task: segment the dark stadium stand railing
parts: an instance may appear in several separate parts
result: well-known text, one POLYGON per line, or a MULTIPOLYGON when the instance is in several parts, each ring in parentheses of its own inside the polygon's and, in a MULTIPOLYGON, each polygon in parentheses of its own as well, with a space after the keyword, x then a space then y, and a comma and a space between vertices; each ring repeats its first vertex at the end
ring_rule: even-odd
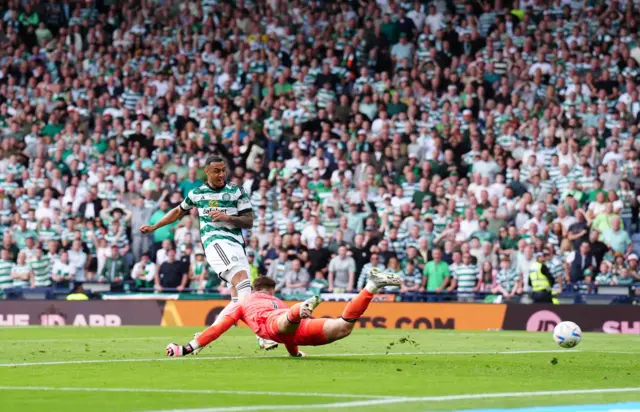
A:
MULTIPOLYGON (((588 293, 578 290, 566 290, 556 296, 559 304, 583 304, 596 305, 619 304, 640 304, 640 296, 635 296, 635 290, 640 289, 640 282, 630 286, 599 286, 596 293, 588 293)), ((465 293, 460 294, 456 291, 439 293, 432 292, 397 294, 397 302, 471 302, 492 304, 493 298, 487 302, 487 298, 498 295, 485 292, 465 293)), ((35 288, 27 289, 17 288, 5 290, 1 298, 9 300, 64 300, 69 293, 69 289, 49 288, 35 288)), ((153 288, 146 288, 130 289, 120 286, 113 291, 110 284, 100 283, 84 283, 83 288, 96 299, 101 299, 103 295, 117 295, 133 293, 148 294, 156 292, 153 288)), ((181 299, 208 300, 228 299, 229 295, 219 294, 216 289, 206 290, 201 293, 196 289, 185 289, 180 292, 174 288, 164 288, 162 294, 179 294, 181 299)), ((506 303, 530 303, 525 299, 517 295, 516 297, 502 301, 506 303)), ((283 296, 287 300, 291 300, 291 297, 283 296)))

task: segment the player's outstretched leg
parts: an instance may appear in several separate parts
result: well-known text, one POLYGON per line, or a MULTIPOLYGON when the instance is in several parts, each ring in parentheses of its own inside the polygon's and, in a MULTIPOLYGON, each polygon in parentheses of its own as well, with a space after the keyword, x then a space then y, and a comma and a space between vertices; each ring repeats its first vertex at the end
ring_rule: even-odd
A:
POLYGON ((386 286, 397 286, 401 285, 401 280, 398 276, 381 272, 374 267, 369 274, 367 283, 364 289, 354 298, 347 304, 340 319, 330 319, 325 322, 323 328, 324 336, 329 343, 342 339, 349 335, 352 331, 357 320, 364 314, 375 294, 382 288, 386 286))
POLYGON ((307 319, 311 317, 313 310, 318 307, 321 302, 320 296, 314 296, 306 300, 293 306, 285 313, 279 315, 276 321, 277 325, 276 326, 279 333, 284 334, 291 334, 295 333, 299 326, 302 319, 307 319))

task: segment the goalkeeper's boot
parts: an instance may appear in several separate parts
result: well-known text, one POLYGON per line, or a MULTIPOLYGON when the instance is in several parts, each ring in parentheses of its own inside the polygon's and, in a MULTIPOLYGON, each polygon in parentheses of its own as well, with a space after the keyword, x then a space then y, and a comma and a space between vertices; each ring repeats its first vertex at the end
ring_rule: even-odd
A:
POLYGON ((396 275, 388 273, 382 272, 377 268, 372 268, 368 275, 368 282, 370 282, 374 285, 376 289, 379 289, 386 286, 401 286, 402 282, 400 277, 396 275))
POLYGON ((318 307, 321 302, 321 298, 318 296, 314 296, 302 302, 300 309, 300 318, 305 319, 311 317, 313 310, 318 307))
POLYGON ((166 355, 170 357, 177 357, 184 356, 184 354, 183 347, 174 343, 172 343, 166 346, 166 355))
POLYGON ((270 351, 275 349, 279 346, 277 342, 266 339, 260 338, 262 337, 257 336, 258 340, 259 348, 262 349, 266 351, 270 351))

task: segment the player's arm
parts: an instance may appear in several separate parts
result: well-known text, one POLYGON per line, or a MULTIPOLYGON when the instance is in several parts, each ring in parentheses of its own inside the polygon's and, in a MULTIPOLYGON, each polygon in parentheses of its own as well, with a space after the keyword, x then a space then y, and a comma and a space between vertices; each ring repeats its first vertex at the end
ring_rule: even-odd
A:
POLYGON ((297 345, 285 345, 286 348, 291 357, 302 357, 307 356, 302 352, 300 352, 297 345))
POLYGON ((183 202, 176 207, 172 209, 156 223, 153 225, 144 225, 139 228, 140 232, 144 234, 151 233, 158 229, 171 224, 179 220, 187 214, 189 209, 193 206, 190 201, 188 195, 183 202))
POLYGON ((236 306, 228 313, 213 325, 204 330, 199 336, 184 347, 186 355, 194 350, 205 346, 216 340, 227 331, 242 318, 242 309, 238 306, 236 306))
POLYGON ((243 229, 250 229, 253 227, 254 219, 254 215, 251 209, 241 211, 237 216, 229 216, 230 218, 229 222, 236 227, 243 229))
POLYGON ((171 210, 154 225, 144 225, 140 227, 140 232, 144 234, 152 233, 156 230, 165 226, 173 223, 177 221, 187 214, 187 210, 183 209, 181 204, 171 210))
POLYGON ((209 213, 209 217, 216 221, 222 221, 230 224, 237 228, 244 229, 250 229, 253 227, 254 217, 253 211, 250 209, 246 209, 233 216, 228 215, 223 212, 215 210, 209 213))
POLYGON ((235 321, 231 316, 224 316, 221 321, 211 326, 204 331, 192 341, 183 346, 180 346, 173 343, 168 345, 166 350, 167 356, 177 357, 178 356, 185 356, 193 353, 198 349, 207 345, 220 337, 220 336, 234 325, 235 321))

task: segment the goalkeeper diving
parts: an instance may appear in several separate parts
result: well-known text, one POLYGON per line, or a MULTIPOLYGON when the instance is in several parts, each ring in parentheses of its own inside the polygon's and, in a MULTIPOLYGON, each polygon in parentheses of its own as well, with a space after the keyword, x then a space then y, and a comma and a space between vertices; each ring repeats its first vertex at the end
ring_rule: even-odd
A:
POLYGON ((325 345, 344 338, 350 335, 356 322, 366 311, 375 294, 384 286, 400 286, 402 280, 397 276, 381 272, 374 268, 370 273, 365 288, 347 304, 340 319, 311 319, 313 310, 320 304, 320 298, 316 296, 288 308, 286 304, 274 296, 275 290, 275 281, 267 277, 258 277, 253 284, 254 291, 244 299, 231 305, 221 314, 214 324, 183 346, 172 343, 167 346, 166 351, 167 356, 184 356, 199 350, 217 339, 240 320, 244 321, 259 337, 283 344, 291 356, 298 357, 306 355, 298 350, 298 346, 312 346, 325 345))

